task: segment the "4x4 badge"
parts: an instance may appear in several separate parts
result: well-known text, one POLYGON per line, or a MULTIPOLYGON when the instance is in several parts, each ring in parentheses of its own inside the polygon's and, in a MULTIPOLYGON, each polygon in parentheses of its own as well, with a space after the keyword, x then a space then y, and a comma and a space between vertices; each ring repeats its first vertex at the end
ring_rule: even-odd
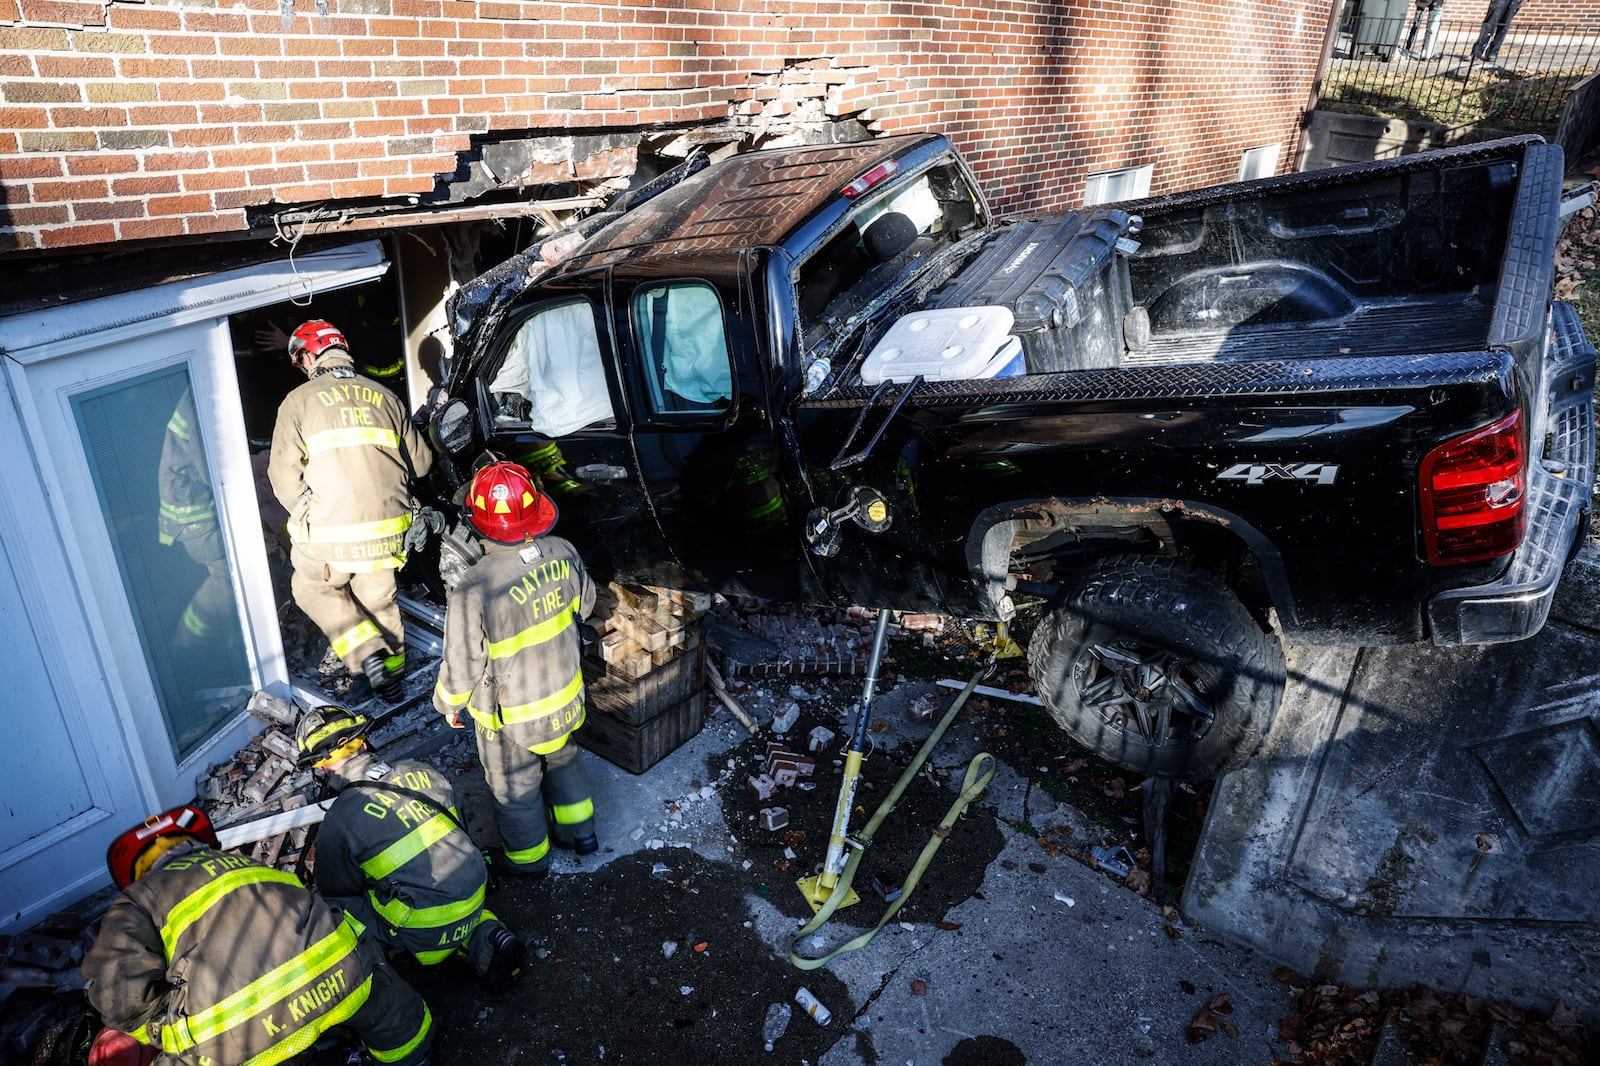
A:
POLYGON ((1287 464, 1263 463, 1237 463, 1217 474, 1219 480, 1241 480, 1251 485, 1258 485, 1270 480, 1309 481, 1319 485, 1330 485, 1335 482, 1339 468, 1337 464, 1313 463, 1287 464))

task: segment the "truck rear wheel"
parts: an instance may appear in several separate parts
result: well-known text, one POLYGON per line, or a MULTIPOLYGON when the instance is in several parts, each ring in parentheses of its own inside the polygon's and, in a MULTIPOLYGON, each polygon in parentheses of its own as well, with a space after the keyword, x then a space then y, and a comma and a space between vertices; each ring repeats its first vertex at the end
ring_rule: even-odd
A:
POLYGON ((1286 676, 1282 645, 1270 631, 1264 631, 1238 597, 1217 576, 1164 557, 1122 556, 1104 562, 1077 593, 1054 607, 1040 622, 1029 644, 1030 671, 1035 689, 1058 724, 1073 738, 1108 761, 1138 773, 1191 779, 1212 778, 1239 766, 1255 752, 1279 705, 1286 676))

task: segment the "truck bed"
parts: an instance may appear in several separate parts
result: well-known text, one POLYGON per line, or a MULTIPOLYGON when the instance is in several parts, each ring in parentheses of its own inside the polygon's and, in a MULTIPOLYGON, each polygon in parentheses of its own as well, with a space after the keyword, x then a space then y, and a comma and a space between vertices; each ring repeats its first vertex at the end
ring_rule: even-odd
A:
POLYGON ((1369 356, 1408 355, 1480 350, 1485 347, 1493 309, 1475 297, 1441 299, 1375 301, 1335 320, 1287 325, 1242 325, 1211 330, 1190 330, 1153 336, 1141 351, 1125 351, 1121 365, 1130 367, 1189 364, 1214 361, 1269 360, 1328 357, 1353 354, 1369 356))

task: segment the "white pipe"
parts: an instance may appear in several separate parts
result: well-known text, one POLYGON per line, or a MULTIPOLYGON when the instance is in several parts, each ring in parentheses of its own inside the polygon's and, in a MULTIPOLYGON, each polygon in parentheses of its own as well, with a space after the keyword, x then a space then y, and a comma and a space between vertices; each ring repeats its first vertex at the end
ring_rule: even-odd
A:
MULTIPOLYGON (((974 694, 1043 706, 1042 700, 1036 696, 1014 693, 1008 691, 980 685, 973 689, 974 694)), ((966 687, 966 683, 949 679, 941 679, 936 683, 941 687, 962 689, 966 687)))

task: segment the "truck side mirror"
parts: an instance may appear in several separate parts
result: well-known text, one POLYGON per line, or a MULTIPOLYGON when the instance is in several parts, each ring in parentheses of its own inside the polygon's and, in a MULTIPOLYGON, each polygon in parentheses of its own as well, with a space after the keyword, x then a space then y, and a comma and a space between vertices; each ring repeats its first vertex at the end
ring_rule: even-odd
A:
POLYGON ((467 405, 461 399, 454 399, 434 411, 429 421, 429 437, 436 450, 445 454, 457 454, 472 442, 472 424, 471 413, 467 405))

